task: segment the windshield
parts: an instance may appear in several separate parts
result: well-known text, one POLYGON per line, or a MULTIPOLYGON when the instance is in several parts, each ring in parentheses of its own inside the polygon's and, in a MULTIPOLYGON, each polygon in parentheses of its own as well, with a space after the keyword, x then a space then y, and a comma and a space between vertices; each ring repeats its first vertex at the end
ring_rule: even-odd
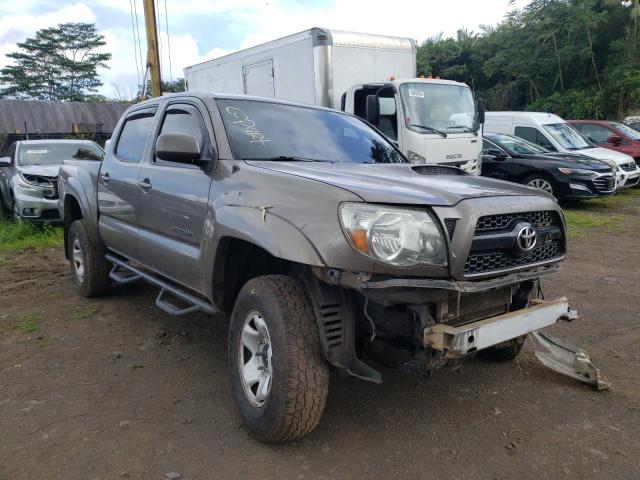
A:
POLYGON ((626 135, 630 138, 635 141, 640 141, 640 132, 624 124, 614 122, 610 122, 612 126, 626 135))
POLYGON ((368 163, 404 163, 408 161, 386 139, 359 119, 345 114, 313 108, 267 102, 248 100, 218 100, 223 120, 235 158, 240 159, 265 160, 287 160, 368 163))
POLYGON ((461 132, 471 130, 475 131, 479 128, 479 124, 474 105, 471 91, 468 87, 446 84, 422 83, 405 83, 400 86, 400 94, 403 106, 406 126, 410 130, 421 133, 433 133, 420 126, 449 133, 461 132))
POLYGON ((548 124, 543 126, 546 131, 560 144, 560 146, 568 150, 578 150, 582 149, 593 148, 593 145, 583 136, 576 130, 567 123, 559 123, 555 124, 548 124))
POLYGON ((86 160, 96 160, 101 161, 104 157, 104 151, 96 144, 88 142, 76 143, 55 143, 22 144, 19 151, 18 165, 24 166, 33 165, 52 165, 61 164, 63 160, 67 159, 86 160))
POLYGON ((526 140, 516 137, 508 135, 493 135, 488 138, 499 146, 510 152, 522 154, 537 154, 550 153, 547 149, 526 140))

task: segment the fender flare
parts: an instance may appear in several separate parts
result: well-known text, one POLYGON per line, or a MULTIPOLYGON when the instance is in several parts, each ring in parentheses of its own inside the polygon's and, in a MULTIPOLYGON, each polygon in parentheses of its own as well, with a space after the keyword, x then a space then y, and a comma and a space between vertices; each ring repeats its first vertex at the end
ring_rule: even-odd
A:
POLYGON ((214 236, 218 241, 225 237, 233 237, 246 241, 264 249, 275 257, 306 265, 317 266, 325 266, 323 259, 312 243, 301 230, 283 218, 270 212, 263 213, 261 209, 237 205, 228 205, 215 210, 214 236))
MULTIPOLYGON (((102 243, 98 230, 97 223, 97 211, 91 208, 91 203, 83 182, 73 175, 72 177, 65 178, 65 183, 62 201, 62 213, 64 222, 64 205, 68 197, 74 198, 77 202, 80 208, 82 214, 87 232, 93 242, 97 244, 102 243)), ((65 252, 67 251, 66 246, 66 225, 65 228, 65 252)))

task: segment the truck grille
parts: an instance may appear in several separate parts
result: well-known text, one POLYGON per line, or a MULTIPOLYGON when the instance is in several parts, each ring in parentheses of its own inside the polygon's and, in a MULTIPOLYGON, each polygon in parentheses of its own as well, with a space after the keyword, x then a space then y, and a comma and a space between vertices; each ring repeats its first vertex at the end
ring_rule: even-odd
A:
POLYGON ((594 185, 598 191, 609 191, 614 190, 615 186, 615 176, 602 176, 594 179, 593 182, 594 185))
POLYGON ((474 240, 464 266, 463 272, 465 276, 476 276, 517 269, 530 265, 546 263, 561 258, 565 252, 564 229, 559 214, 555 211, 538 211, 482 216, 477 222, 474 240), (517 236, 521 227, 529 224, 536 232, 536 245, 530 252, 523 252, 517 245, 517 236))
POLYGON ((631 172, 636 170, 636 163, 634 162, 629 162, 629 163, 621 165, 621 168, 626 171, 631 172))

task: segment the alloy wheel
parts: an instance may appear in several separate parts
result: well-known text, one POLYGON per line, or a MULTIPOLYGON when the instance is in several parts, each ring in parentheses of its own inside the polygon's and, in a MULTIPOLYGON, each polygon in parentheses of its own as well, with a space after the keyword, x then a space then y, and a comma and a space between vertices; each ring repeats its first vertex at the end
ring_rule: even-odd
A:
POLYGON ((266 322, 258 311, 250 311, 245 318, 240 335, 240 347, 238 351, 238 367, 244 392, 247 399, 254 407, 261 407, 266 403, 271 392, 273 371, 272 360, 272 349, 269 331, 266 322))

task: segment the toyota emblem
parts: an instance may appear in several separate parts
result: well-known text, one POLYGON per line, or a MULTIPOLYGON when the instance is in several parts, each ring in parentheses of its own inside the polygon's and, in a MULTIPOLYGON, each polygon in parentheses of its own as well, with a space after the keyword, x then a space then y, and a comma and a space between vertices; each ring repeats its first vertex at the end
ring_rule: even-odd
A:
POLYGON ((535 246, 537 242, 537 234, 535 229, 530 225, 524 225, 519 231, 517 235, 516 241, 519 248, 522 252, 530 252, 535 246))

